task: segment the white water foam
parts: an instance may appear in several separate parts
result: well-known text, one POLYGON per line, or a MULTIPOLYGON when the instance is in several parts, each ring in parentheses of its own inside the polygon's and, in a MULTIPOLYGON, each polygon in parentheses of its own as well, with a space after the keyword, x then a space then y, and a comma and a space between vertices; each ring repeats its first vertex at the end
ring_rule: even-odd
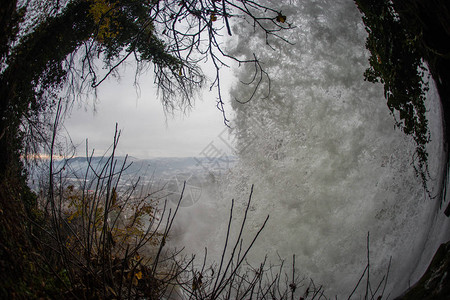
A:
MULTIPOLYGON (((251 259, 255 261, 262 260, 266 254, 272 259, 279 257, 288 258, 295 254, 298 272, 324 286, 328 297, 348 297, 367 264, 367 235, 370 231, 370 274, 374 287, 386 273, 391 256, 392 260, 386 294, 398 295, 420 276, 442 237, 428 240, 429 229, 434 226, 435 204, 424 193, 420 179, 415 176, 412 161, 415 146, 413 141, 394 126, 395 122, 387 107, 382 86, 363 81, 363 74, 368 65, 368 53, 364 46, 366 34, 359 12, 352 0, 310 1, 281 1, 282 11, 296 27, 287 37, 294 45, 287 45, 276 39, 269 40, 274 49, 265 45, 264 35, 248 26, 235 26, 233 40, 234 54, 243 57, 252 57, 256 52, 271 80, 271 91, 267 97, 268 80, 263 81, 255 96, 246 104, 232 102, 236 117, 232 122, 233 130, 236 135, 240 162, 221 183, 218 192, 205 193, 197 204, 180 213, 189 214, 182 226, 189 229, 182 242, 191 250, 199 254, 206 245, 212 255, 219 253, 223 243, 231 198, 235 198, 239 215, 247 200, 251 185, 255 185, 247 230, 247 239, 254 235, 268 213, 271 219, 253 248, 251 259), (421 259, 424 248, 429 249, 425 257, 421 259)), ((429 100, 432 140, 429 147, 431 176, 430 187, 436 191, 441 171, 442 148, 440 112, 436 92, 432 89, 429 100)), ((232 92, 232 98, 247 100, 253 91, 250 86, 237 85, 232 92)), ((236 75, 243 81, 248 81, 254 71, 251 65, 238 70, 236 75)), ((358 298, 364 290, 358 290, 358 298)))

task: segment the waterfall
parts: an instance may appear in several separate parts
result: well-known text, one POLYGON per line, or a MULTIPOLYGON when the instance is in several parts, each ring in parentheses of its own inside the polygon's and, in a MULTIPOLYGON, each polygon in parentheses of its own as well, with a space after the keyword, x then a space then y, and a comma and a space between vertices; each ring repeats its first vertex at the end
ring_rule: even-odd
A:
MULTIPOLYGON (((448 226, 448 222, 437 215, 443 215, 424 191, 420 179, 415 176, 413 165, 414 141, 396 128, 394 118, 387 107, 382 85, 365 82, 363 74, 368 65, 368 53, 364 46, 366 34, 359 11, 352 0, 280 1, 281 10, 295 27, 285 37, 292 45, 271 37, 266 45, 265 35, 249 26, 235 26, 229 46, 235 56, 250 59, 255 52, 267 77, 256 69, 256 78, 263 77, 254 95, 254 85, 236 84, 231 93, 235 117, 231 122, 232 132, 236 137, 235 149, 240 161, 222 180, 213 200, 204 198, 197 204, 195 218, 200 232, 207 235, 199 238, 193 222, 189 223, 192 229, 185 241, 201 239, 209 249, 209 253, 219 253, 226 230, 230 199, 235 198, 237 209, 244 207, 252 184, 255 188, 246 231, 247 237, 254 235, 268 213, 271 218, 251 252, 251 260, 286 258, 296 255, 296 267, 302 275, 324 285, 327 297, 346 298, 355 286, 367 263, 367 237, 369 232, 370 275, 375 286, 385 276, 391 261, 387 291, 393 296, 398 295, 421 276, 440 242, 449 238, 439 234, 441 226, 448 226)), ((432 140, 428 147, 430 158, 430 186, 432 194, 439 190, 442 154, 442 135, 440 105, 432 81, 427 104, 432 140)), ((254 64, 238 68, 235 76, 243 82, 248 82, 255 72, 254 64)))

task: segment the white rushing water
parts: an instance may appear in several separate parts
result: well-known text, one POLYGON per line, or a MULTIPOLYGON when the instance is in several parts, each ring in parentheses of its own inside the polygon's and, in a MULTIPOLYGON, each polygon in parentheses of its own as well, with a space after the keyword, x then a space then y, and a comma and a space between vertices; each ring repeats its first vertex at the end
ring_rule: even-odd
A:
MULTIPOLYGON (((231 197, 235 199, 239 211, 245 205, 252 183, 254 191, 247 231, 248 236, 254 235, 268 213, 271 218, 252 250, 251 260, 262 260, 267 253, 269 259, 296 257, 298 272, 325 286, 326 296, 343 298, 349 295, 363 271, 367 261, 366 235, 370 232, 370 275, 375 286, 386 273, 390 258, 392 262, 386 294, 397 295, 419 278, 440 243, 448 238, 441 229, 449 224, 424 192, 411 164, 415 147, 413 141, 394 126, 394 120, 387 107, 383 94, 383 86, 363 81, 363 74, 368 65, 368 53, 364 46, 366 35, 360 14, 352 0, 308 1, 283 1, 282 11, 296 27, 287 37, 294 45, 287 45, 278 40, 270 39, 273 49, 265 45, 264 36, 248 26, 235 26, 233 40, 234 54, 249 58, 256 52, 271 80, 271 91, 267 98, 267 80, 263 83, 251 101, 245 104, 232 102, 236 116, 232 123, 237 139, 236 149, 239 154, 239 163, 223 181, 219 193, 204 193, 200 202, 180 213, 190 216, 181 222, 184 228, 190 228, 183 241, 189 248, 200 253, 205 245, 213 256, 222 248, 231 197)), ((436 193, 441 173, 442 147, 440 109, 436 91, 432 87, 428 97, 429 115, 432 141, 429 146, 430 162, 430 187, 436 193)), ((237 84, 232 93, 232 98, 244 101, 250 97, 252 88, 237 84)), ((252 77, 253 65, 238 69, 236 76, 245 82, 252 77)))

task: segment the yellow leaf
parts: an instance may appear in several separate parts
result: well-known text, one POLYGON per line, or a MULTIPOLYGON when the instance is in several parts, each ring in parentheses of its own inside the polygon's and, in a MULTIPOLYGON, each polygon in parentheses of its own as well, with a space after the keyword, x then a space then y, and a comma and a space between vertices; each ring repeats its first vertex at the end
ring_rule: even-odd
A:
POLYGON ((281 23, 285 23, 286 19, 286 16, 285 16, 280 13, 279 13, 277 17, 276 16, 276 21, 280 22, 281 23))
POLYGON ((212 22, 217 21, 217 16, 215 14, 211 14, 210 18, 212 22))
POLYGON ((141 271, 140 271, 136 273, 135 276, 138 280, 142 279, 142 275, 143 276, 141 271))

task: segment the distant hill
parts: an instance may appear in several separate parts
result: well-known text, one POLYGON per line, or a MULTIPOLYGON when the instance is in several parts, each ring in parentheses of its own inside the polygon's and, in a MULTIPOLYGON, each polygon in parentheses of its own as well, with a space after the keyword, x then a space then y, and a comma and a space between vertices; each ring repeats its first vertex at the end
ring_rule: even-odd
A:
MULTIPOLYGON (((185 180, 189 190, 195 191, 201 189, 204 184, 211 179, 226 173, 236 164, 237 158, 233 156, 225 156, 218 158, 196 157, 175 157, 144 159, 140 159, 133 157, 118 156, 114 158, 114 172, 117 173, 124 167, 121 173, 119 185, 124 187, 136 184, 139 180, 139 186, 147 186, 152 185, 163 186, 165 191, 174 194, 175 199, 181 190, 185 180)), ((95 178, 96 174, 108 175, 111 162, 107 157, 102 157, 101 156, 88 158, 84 157, 76 157, 64 160, 58 158, 54 162, 54 172, 63 171, 64 185, 68 185, 81 186, 85 180, 85 176, 89 181, 95 178)), ((43 188, 39 186, 39 178, 48 174, 48 160, 42 160, 38 171, 32 172, 30 183, 31 188, 37 191, 43 188)))

